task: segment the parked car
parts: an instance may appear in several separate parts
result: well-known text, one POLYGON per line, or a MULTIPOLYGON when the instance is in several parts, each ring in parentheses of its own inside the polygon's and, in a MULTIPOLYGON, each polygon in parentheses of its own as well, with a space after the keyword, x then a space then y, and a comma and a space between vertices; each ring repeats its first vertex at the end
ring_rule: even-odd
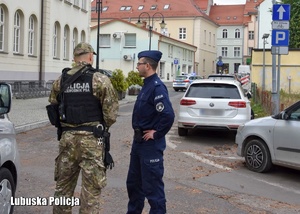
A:
POLYGON ((193 75, 178 75, 180 76, 176 76, 176 77, 173 81, 173 89, 176 91, 182 90, 182 91, 187 89, 191 83, 195 80, 199 79, 203 79, 202 78, 201 76, 193 75))
POLYGON ((273 165, 279 165, 300 170, 300 157, 299 153, 300 149, 300 100, 283 111, 276 115, 256 119, 248 122, 238 128, 235 141, 238 146, 237 150, 237 154, 245 158, 246 165, 249 170, 256 172, 266 172, 270 170, 273 165))
POLYGON ((99 69, 99 72, 109 77, 109 78, 112 77, 112 73, 113 73, 111 70, 99 69))
POLYGON ((178 136, 186 136, 191 129, 202 129, 225 130, 237 130, 238 127, 251 119, 251 109, 250 102, 246 95, 245 95, 240 83, 235 80, 225 80, 204 79, 200 80, 194 80, 189 87, 180 101, 178 121, 178 136))
POLYGON ((12 122, 8 118, 7 114, 10 110, 11 104, 11 98, 12 94, 10 85, 4 83, 0 83, 0 165, 0 213, 10 214, 13 213, 13 207, 11 204, 11 197, 14 197, 16 189, 19 172, 20 163, 19 160, 19 155, 16 140, 16 136, 14 126, 12 122))

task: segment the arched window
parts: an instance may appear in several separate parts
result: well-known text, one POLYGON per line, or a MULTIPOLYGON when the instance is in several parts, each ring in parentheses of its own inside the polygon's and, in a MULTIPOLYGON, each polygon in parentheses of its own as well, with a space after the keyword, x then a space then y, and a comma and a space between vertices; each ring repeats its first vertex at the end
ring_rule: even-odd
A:
POLYGON ((227 38, 228 35, 226 34, 228 34, 227 29, 223 29, 222 39, 223 38, 227 38))
POLYGON ((236 29, 235 32, 235 38, 240 38, 240 29, 236 29))
POLYGON ((0 51, 3 51, 4 49, 5 33, 5 13, 3 8, 1 6, 0 8, 0 51))
POLYGON ((21 18, 19 12, 16 12, 14 18, 14 34, 13 51, 15 53, 19 53, 20 51, 20 42, 21 26, 21 18))
POLYGON ((81 42, 85 42, 86 37, 85 39, 85 33, 82 29, 81 34, 81 42))
POLYGON ((55 22, 53 32, 53 57, 55 58, 59 58, 60 56, 60 38, 61 40, 60 33, 60 26, 58 22, 55 22))
POLYGON ((32 55, 34 54, 35 44, 35 20, 33 16, 30 16, 29 21, 28 38, 28 54, 32 55))
POLYGON ((78 32, 77 28, 74 28, 73 31, 72 48, 73 51, 75 47, 78 43, 78 32))
POLYGON ((63 46, 63 50, 64 50, 63 54, 63 58, 65 59, 69 59, 69 50, 70 38, 70 34, 69 27, 66 25, 64 28, 63 46))

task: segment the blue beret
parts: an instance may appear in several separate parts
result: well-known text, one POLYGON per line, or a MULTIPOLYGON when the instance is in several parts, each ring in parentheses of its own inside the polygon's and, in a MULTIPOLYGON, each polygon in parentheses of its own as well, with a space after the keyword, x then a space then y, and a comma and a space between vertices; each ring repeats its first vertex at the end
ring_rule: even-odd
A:
POLYGON ((143 51, 138 54, 138 57, 139 59, 143 57, 147 57, 152 59, 157 62, 159 62, 162 56, 162 52, 154 50, 150 50, 148 51, 143 51))

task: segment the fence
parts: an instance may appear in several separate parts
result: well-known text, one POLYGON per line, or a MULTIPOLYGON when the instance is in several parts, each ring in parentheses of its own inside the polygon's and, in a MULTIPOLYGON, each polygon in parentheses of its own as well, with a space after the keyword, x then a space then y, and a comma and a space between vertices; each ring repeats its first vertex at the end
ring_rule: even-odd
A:
POLYGON ((36 81, 28 80, 30 81, 23 80, 21 81, 4 81, 7 83, 11 85, 12 86, 12 90, 13 96, 14 97, 17 99, 25 99, 41 97, 45 97, 49 96, 52 86, 52 85, 54 81, 53 80, 45 81, 36 81))

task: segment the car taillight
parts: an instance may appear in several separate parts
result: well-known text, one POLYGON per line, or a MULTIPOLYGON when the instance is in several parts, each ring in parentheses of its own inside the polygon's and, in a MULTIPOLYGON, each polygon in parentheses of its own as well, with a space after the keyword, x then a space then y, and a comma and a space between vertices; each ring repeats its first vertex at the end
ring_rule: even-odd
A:
POLYGON ((228 103, 228 105, 233 107, 240 108, 246 108, 246 102, 242 101, 232 101, 228 103))
POLYGON ((196 104, 196 101, 195 100, 181 99, 180 104, 181 105, 187 106, 196 104))
POLYGON ((182 82, 190 82, 188 81, 190 80, 186 79, 182 82))

